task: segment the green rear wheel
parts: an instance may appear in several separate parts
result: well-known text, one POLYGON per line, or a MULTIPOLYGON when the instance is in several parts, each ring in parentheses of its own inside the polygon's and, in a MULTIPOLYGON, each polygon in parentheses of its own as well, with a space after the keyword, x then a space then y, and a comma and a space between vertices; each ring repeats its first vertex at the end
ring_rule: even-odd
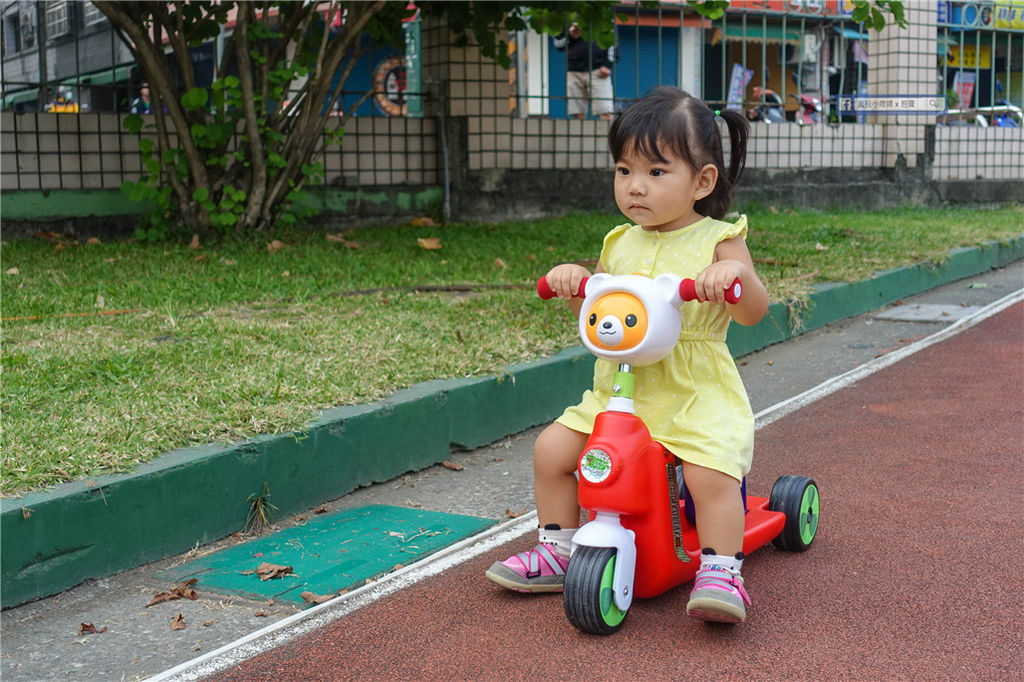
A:
POLYGON ((816 483, 810 478, 789 475, 778 478, 772 489, 769 501, 769 510, 785 513, 786 521, 783 530, 773 541, 776 547, 789 551, 806 551, 814 540, 818 526, 820 510, 820 500, 816 483))
POLYGON ((571 558, 566 574, 563 595, 563 604, 569 621, 580 630, 588 633, 606 635, 617 632, 629 610, 622 611, 615 605, 613 597, 613 580, 616 552, 614 548, 582 546, 578 548, 571 558))

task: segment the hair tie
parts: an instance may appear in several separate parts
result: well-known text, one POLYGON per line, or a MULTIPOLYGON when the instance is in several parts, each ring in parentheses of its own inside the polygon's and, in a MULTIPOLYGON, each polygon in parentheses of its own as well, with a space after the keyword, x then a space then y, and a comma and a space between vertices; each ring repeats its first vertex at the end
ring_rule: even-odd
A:
POLYGON ((714 113, 716 117, 720 117, 721 113, 720 114, 720 110, 714 110, 714 113))

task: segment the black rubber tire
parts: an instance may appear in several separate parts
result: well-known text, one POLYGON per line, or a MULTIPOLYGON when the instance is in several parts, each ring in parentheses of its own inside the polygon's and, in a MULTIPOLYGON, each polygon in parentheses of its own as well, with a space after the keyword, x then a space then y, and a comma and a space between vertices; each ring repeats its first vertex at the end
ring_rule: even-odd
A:
POLYGON ((774 546, 787 551, 806 551, 811 545, 816 535, 820 511, 820 500, 817 486, 813 479, 800 476, 787 475, 779 478, 773 486, 769 501, 769 510, 785 513, 786 522, 782 531, 773 541, 774 546))
POLYGON ((569 621, 580 630, 591 634, 610 635, 620 628, 628 612, 621 612, 613 603, 609 576, 614 570, 616 552, 615 548, 581 546, 573 554, 566 573, 563 595, 563 605, 569 621))

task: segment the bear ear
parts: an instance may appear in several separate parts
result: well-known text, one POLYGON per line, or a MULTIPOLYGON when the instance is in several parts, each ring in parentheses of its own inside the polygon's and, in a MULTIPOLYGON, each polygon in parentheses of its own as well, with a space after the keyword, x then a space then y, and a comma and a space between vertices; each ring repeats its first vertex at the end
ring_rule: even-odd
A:
POLYGON ((673 306, 678 308, 683 302, 679 292, 679 287, 682 280, 677 276, 670 274, 662 274, 654 279, 659 294, 673 306))
POLYGON ((586 286, 585 296, 589 296, 596 291, 601 282, 611 279, 612 275, 605 273, 598 273, 591 276, 587 279, 586 286))

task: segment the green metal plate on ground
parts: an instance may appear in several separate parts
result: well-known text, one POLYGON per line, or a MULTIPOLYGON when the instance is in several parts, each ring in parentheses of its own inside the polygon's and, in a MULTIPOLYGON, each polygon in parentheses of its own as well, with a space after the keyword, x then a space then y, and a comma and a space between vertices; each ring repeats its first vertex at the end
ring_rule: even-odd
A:
POLYGON ((239 595, 260 600, 273 599, 304 603, 299 594, 305 591, 326 595, 361 586, 370 579, 392 571, 398 564, 407 565, 495 524, 491 519, 382 505, 370 505, 315 517, 303 524, 234 546, 179 566, 160 571, 155 577, 174 582, 197 578, 196 589, 239 595), (254 570, 263 562, 292 567, 292 573, 279 578, 261 580, 254 570))

